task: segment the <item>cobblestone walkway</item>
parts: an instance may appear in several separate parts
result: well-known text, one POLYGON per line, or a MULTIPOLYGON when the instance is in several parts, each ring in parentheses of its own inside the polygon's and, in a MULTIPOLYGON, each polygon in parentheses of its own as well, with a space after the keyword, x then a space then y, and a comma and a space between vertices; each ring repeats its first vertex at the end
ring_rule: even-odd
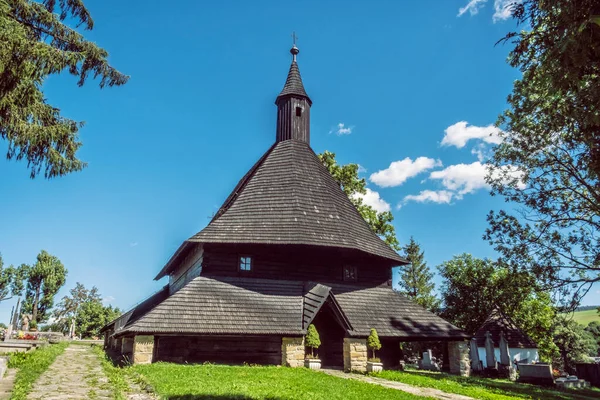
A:
MULTIPOLYGON (((80 400, 87 399, 96 400, 115 399, 110 384, 104 372, 99 358, 89 346, 73 345, 66 348, 64 353, 57 357, 55 361, 40 377, 35 383, 27 399, 32 400, 80 400)), ((132 392, 125 395, 128 400, 144 400, 155 399, 150 394, 132 392)))
POLYGON ((444 400, 474 400, 473 398, 466 396, 457 394, 447 393, 437 389, 419 387, 375 377, 351 373, 345 373, 340 370, 335 370, 323 369, 322 371, 330 375, 346 379, 352 379, 381 386, 406 392, 414 395, 439 399, 444 400))

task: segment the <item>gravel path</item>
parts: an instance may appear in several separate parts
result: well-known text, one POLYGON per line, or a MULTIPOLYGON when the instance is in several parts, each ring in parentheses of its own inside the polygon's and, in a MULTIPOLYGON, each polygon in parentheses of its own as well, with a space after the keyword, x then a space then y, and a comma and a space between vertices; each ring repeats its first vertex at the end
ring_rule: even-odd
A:
MULTIPOLYGON (((89 346, 77 345, 70 345, 39 378, 35 383, 27 399, 32 400, 66 400, 85 399, 96 400, 115 399, 110 384, 102 368, 101 361, 89 346)), ((131 387, 133 392, 125 394, 125 398, 132 400, 150 400, 155 398, 151 395, 137 391, 135 387, 131 387)))
POLYGON ((474 400, 473 398, 466 396, 457 394, 447 393, 437 389, 419 387, 375 377, 351 373, 345 373, 340 370, 335 370, 323 369, 322 371, 330 375, 346 379, 352 379, 381 386, 406 392, 414 395, 439 399, 446 400, 474 400))

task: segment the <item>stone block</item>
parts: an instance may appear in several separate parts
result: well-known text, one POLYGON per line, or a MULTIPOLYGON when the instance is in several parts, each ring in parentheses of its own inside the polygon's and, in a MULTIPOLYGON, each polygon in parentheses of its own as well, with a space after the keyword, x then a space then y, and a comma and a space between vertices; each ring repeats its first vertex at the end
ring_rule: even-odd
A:
POLYGON ((284 366, 294 367, 292 368, 302 367, 304 364, 305 352, 304 341, 304 337, 282 337, 282 360, 281 364, 284 366))
POLYGON ((470 370, 471 364, 470 360, 469 347, 468 343, 465 341, 454 341, 447 343, 449 360, 450 373, 462 376, 470 376, 470 370))
POLYGON ((360 338, 344 338, 343 354, 344 356, 344 371, 366 372, 367 364, 367 352, 366 339, 360 338))
POLYGON ((145 364, 152 363, 153 359, 154 349, 154 336, 144 335, 139 335, 134 338, 132 361, 135 364, 145 364))

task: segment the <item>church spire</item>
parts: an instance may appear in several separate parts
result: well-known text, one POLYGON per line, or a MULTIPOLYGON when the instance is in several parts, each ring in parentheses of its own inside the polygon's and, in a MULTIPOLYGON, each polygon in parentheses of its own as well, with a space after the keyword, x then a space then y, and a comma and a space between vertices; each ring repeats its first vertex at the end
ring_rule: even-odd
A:
POLYGON ((310 109, 312 102, 305 91, 297 63, 297 56, 299 52, 295 42, 296 37, 294 33, 294 44, 290 51, 292 55, 292 61, 284 87, 275 102, 278 108, 277 131, 276 142, 292 139, 310 143, 310 109))

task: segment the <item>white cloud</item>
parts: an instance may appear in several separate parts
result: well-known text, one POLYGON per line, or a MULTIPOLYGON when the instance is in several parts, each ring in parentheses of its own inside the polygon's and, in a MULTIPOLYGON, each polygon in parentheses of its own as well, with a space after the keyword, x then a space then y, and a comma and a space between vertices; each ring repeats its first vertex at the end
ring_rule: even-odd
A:
POLYGON ((103 303, 108 304, 114 301, 116 299, 112 296, 108 296, 102 299, 102 301, 103 303))
MULTIPOLYGON (((470 164, 460 164, 452 165, 440 171, 435 171, 430 174, 430 179, 436 180, 440 180, 445 189, 449 190, 455 193, 455 198, 460 199, 466 194, 472 193, 480 189, 489 189, 490 187, 484 179, 488 173, 487 166, 478 161, 470 164)), ((518 179, 524 175, 513 166, 507 165, 493 172, 494 177, 505 176, 507 181, 514 179, 518 179)), ((524 183, 520 182, 517 186, 521 189, 525 187, 524 183)))
POLYGON ((426 157, 419 157, 413 161, 408 157, 403 160, 392 162, 388 168, 374 173, 370 175, 369 180, 377 185, 381 187, 387 187, 398 186, 405 182, 406 180, 432 168, 443 166, 441 161, 426 157))
POLYGON ((360 164, 356 164, 358 165, 358 171, 356 171, 360 174, 361 173, 366 173, 367 171, 367 169, 361 165, 360 164))
POLYGON ((358 194, 354 195, 363 199, 363 203, 372 207, 378 212, 385 212, 391 210, 390 204, 381 198, 379 193, 368 188, 366 188, 366 195, 358 194))
POLYGON ((471 154, 475 155, 480 162, 483 162, 488 159, 491 158, 492 154, 490 150, 486 144, 484 143, 480 143, 471 149, 471 154))
MULTIPOLYGON (((523 0, 494 0, 494 13, 492 17, 494 23, 499 21, 503 21, 511 18, 512 5, 522 3, 523 0)), ((468 12, 469 12, 471 16, 478 14, 479 10, 483 7, 488 0, 470 0, 465 6, 460 8, 457 16, 459 17, 468 12)))
POLYGON ((136 247, 138 244, 138 242, 133 242, 129 244, 131 248, 132 247, 136 247))
POLYGON ((464 121, 460 121, 446 128, 444 137, 441 143, 442 146, 454 146, 458 148, 463 148, 469 140, 476 139, 482 140, 487 143, 498 144, 502 141, 499 135, 502 131, 493 125, 489 125, 484 127, 480 127, 472 125, 468 127, 468 122, 464 121))
POLYGON ((471 164, 460 164, 452 165, 440 171, 435 171, 430 174, 430 179, 437 180, 441 180, 442 185, 447 189, 457 193, 457 197, 460 198, 465 194, 471 193, 479 189, 487 187, 487 183, 485 182, 485 178, 487 171, 485 166, 480 162, 475 162, 471 164))
POLYGON ((493 16, 493 22, 503 21, 511 18, 512 14, 512 5, 517 4, 522 2, 522 0, 494 0, 494 6, 495 12, 493 16))
POLYGON ((446 190, 436 191, 429 190, 425 190, 416 195, 408 195, 403 199, 404 203, 411 201, 422 203, 430 202, 440 204, 449 204, 451 201, 454 195, 452 192, 446 190))
POLYGON ((469 11, 470 15, 474 15, 478 14, 479 10, 487 1, 488 0, 470 0, 465 6, 460 8, 457 16, 459 17, 469 11))
POLYGON ((336 127, 331 129, 329 133, 334 133, 339 136, 347 135, 351 134, 354 128, 353 126, 347 126, 343 123, 339 122, 336 127))

